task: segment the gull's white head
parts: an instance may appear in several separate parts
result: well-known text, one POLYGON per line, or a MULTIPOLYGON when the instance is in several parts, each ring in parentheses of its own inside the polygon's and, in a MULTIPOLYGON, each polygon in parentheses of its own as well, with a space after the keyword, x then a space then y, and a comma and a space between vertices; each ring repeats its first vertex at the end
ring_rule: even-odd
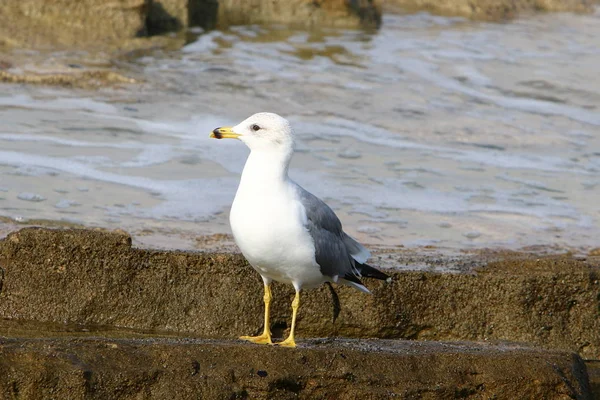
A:
POLYGON ((213 130, 210 137, 219 139, 226 138, 236 138, 242 141, 252 150, 271 150, 292 152, 294 148, 294 140, 292 128, 286 119, 274 113, 261 112, 251 116, 237 125, 232 127, 220 127, 213 130))

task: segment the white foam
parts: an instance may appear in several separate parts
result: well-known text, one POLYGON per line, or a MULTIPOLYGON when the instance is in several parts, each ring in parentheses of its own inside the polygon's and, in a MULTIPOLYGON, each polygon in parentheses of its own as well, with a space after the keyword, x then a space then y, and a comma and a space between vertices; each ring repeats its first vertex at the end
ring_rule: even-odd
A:
POLYGON ((36 99, 26 94, 17 94, 6 96, 0 96, 0 106, 15 108, 19 107, 24 108, 30 108, 44 110, 53 110, 60 111, 75 110, 99 113, 113 114, 117 112, 116 107, 106 103, 97 101, 87 98, 67 98, 69 97, 36 99))
MULTIPOLYGON (((139 210, 137 216, 159 219, 164 218, 169 218, 193 220, 204 220, 222 211, 234 195, 237 179, 233 178, 217 178, 182 180, 158 180, 142 177, 100 171, 88 165, 75 161, 53 157, 39 156, 15 152, 0 151, 0 163, 4 165, 19 166, 33 166, 50 169, 75 176, 102 182, 117 184, 139 189, 159 194, 164 201, 158 205, 149 209, 139 210)), ((41 196, 29 193, 22 193, 20 198, 29 201, 39 201, 46 200, 41 196), (34 200, 40 198, 43 200, 34 200)))

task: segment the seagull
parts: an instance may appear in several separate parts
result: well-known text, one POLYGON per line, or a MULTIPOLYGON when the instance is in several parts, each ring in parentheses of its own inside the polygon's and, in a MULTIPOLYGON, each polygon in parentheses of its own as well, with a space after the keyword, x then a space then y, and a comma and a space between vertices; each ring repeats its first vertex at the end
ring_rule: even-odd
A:
POLYGON ((292 322, 289 336, 278 345, 286 347, 296 347, 295 336, 296 319, 300 303, 300 291, 305 288, 313 288, 327 282, 333 282, 351 286, 363 292, 371 293, 362 283, 359 277, 370 277, 390 281, 390 276, 366 264, 370 254, 368 250, 344 232, 340 220, 328 205, 287 177, 289 166, 294 150, 294 134, 289 122, 278 114, 262 112, 255 114, 233 127, 220 127, 213 130, 209 137, 219 139, 238 139, 248 146, 250 150, 230 212, 230 223, 235 242, 251 266, 261 275, 264 285, 264 332, 258 336, 243 336, 239 338, 258 344, 273 344, 269 322, 270 305, 272 298, 270 286, 275 281, 293 285, 296 293, 292 303, 292 322))

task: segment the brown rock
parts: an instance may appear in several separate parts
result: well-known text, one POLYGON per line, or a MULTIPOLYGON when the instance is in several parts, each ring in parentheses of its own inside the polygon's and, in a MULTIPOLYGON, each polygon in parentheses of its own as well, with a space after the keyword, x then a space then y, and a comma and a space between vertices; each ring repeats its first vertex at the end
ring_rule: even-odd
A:
POLYGON ((590 388, 592 395, 593 399, 600 399, 600 360, 586 360, 586 368, 588 373, 590 388))
POLYGON ((147 21, 148 34, 159 34, 170 31, 177 31, 192 26, 200 26, 204 28, 212 28, 215 26, 219 4, 219 0, 152 0, 147 21))
POLYGON ((0 47, 4 45, 34 48, 84 46, 94 46, 99 47, 109 42, 116 42, 145 34, 146 26, 146 17, 149 6, 151 0, 57 0, 49 1, 27 0, 4 0, 0 9, 0 47))
POLYGON ((352 1, 342 0, 219 0, 217 25, 221 27, 231 25, 248 24, 281 23, 301 26, 356 27, 360 26, 377 27, 381 22, 381 0, 356 0, 352 1))
POLYGON ((573 353, 535 350, 516 346, 493 346, 480 344, 395 341, 383 340, 310 340, 295 350, 235 342, 186 339, 157 339, 66 338, 62 339, 0 339, 0 397, 36 399, 48 398, 67 399, 97 398, 102 399, 296 399, 386 399, 390 398, 413 399, 493 398, 498 399, 591 399, 584 363, 573 353))
POLYGON ((393 10, 399 8, 405 11, 411 12, 416 11, 427 11, 435 14, 453 16, 460 16, 478 20, 499 21, 513 18, 521 14, 536 12, 563 12, 567 11, 574 12, 592 12, 594 2, 591 0, 478 0, 445 0, 441 1, 433 0, 387 0, 386 3, 388 10, 393 10))
POLYGON ((189 4, 194 2, 187 0, 153 0, 150 5, 148 15, 147 26, 149 34, 158 34, 171 31, 176 31, 187 27, 190 19, 189 10, 189 4))
MULTIPOLYGON (((130 238, 122 234, 85 230, 54 230, 30 228, 11 234, 0 243, 0 264, 4 270, 0 300, 0 317, 5 319, 120 327, 137 329, 179 332, 201 337, 230 338, 260 332, 263 311, 261 279, 239 254, 204 254, 131 249, 130 238)), ((422 272, 394 272, 392 284, 367 280, 366 284, 373 292, 372 297, 347 287, 337 287, 341 307, 337 318, 327 286, 303 293, 299 318, 298 334, 300 338, 331 336, 426 339, 431 340, 506 340, 532 343, 544 347, 575 351, 590 359, 600 359, 599 279, 600 259, 593 257, 580 261, 567 256, 538 258, 512 253, 472 274, 441 274, 422 272)), ((294 290, 288 285, 274 285, 271 327, 280 338, 290 319, 290 304, 294 290)))
POLYGON ((85 0, 56 0, 50 1, 28 0, 4 0, 0 9, 0 47, 14 47, 38 49, 71 48, 102 49, 123 47, 122 43, 137 37, 181 30, 190 26, 201 26, 205 28, 249 23, 283 23, 301 26, 336 26, 351 27, 379 25, 381 17, 379 0, 358 0, 349 2, 345 0, 242 0, 85 0))
POLYGON ((357 0, 353 1, 341 0, 208 0, 155 0, 151 3, 148 19, 148 33, 157 34, 169 31, 174 31, 191 26, 200 26, 204 28, 225 27, 232 25, 253 24, 269 24, 278 23, 304 27, 357 27, 361 26, 374 27, 379 26, 381 22, 381 0, 357 0))

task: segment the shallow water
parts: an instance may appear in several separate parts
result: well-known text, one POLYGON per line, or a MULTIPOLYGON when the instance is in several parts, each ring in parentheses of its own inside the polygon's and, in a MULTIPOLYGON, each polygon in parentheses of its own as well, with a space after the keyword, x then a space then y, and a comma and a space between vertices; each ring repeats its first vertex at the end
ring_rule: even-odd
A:
POLYGON ((216 126, 234 124, 257 111, 274 111, 291 119, 298 137, 298 149, 289 175, 309 190, 326 200, 339 214, 347 231, 367 244, 416 246, 427 245, 449 248, 546 246, 585 249, 599 245, 600 229, 600 45, 600 11, 593 15, 551 14, 498 25, 425 15, 386 16, 379 32, 332 30, 310 33, 278 27, 241 27, 199 35, 180 51, 156 53, 123 63, 129 73, 148 82, 142 85, 94 91, 3 85, 0 95, 0 214, 17 220, 46 219, 129 230, 139 241, 166 247, 194 247, 192 236, 228 232, 228 212, 247 152, 242 142, 209 140, 208 133, 216 126))

